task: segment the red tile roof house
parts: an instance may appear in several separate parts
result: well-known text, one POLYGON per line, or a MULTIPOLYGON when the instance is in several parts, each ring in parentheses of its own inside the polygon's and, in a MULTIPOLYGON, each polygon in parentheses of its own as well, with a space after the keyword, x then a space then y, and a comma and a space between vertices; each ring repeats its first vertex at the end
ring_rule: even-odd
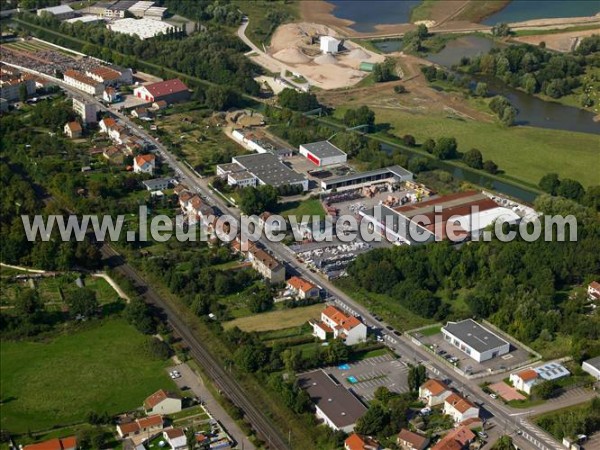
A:
POLYGON ((314 298, 319 296, 319 288, 315 285, 307 280, 296 276, 294 276, 287 280, 287 288, 291 291, 298 297, 302 299, 314 298))
POLYGON ((155 161, 156 159, 154 155, 146 154, 148 155, 139 155, 134 158, 134 173, 145 173, 152 174, 155 168, 155 161))
POLYGON ((376 440, 372 438, 367 436, 363 436, 355 433, 352 433, 344 442, 344 450, 378 450, 381 448, 379 444, 376 440))
POLYGON ((161 389, 153 394, 146 398, 143 404, 146 414, 161 414, 166 415, 176 413, 182 411, 182 400, 176 395, 161 389))
POLYGON ((396 441, 399 447, 403 450, 424 450, 429 443, 429 439, 425 436, 412 432, 406 429, 401 429, 396 441))
POLYGON ((183 429, 179 428, 172 428, 163 431, 163 436, 171 448, 173 450, 188 450, 187 438, 183 429))
POLYGON ((444 400, 444 414, 450 415, 454 420, 455 422, 459 423, 471 418, 479 418, 479 408, 466 399, 455 393, 453 393, 444 400))
POLYGON ((461 450, 468 447, 470 443, 474 441, 476 436, 469 428, 465 427, 460 427, 451 431, 433 446, 430 450, 461 450))
POLYGON ((420 386, 419 391, 419 398, 424 399, 429 407, 438 405, 443 404, 445 399, 450 396, 452 392, 445 384, 438 380, 434 379, 430 379, 420 386))
POLYGON ((190 92, 187 86, 179 79, 172 79, 137 87, 134 90, 134 95, 139 98, 144 100, 149 103, 153 103, 163 100, 169 103, 175 103, 188 100, 190 97, 190 92))
POLYGON ((118 435, 122 438, 126 438, 140 434, 147 433, 149 434, 161 432, 164 424, 162 416, 158 415, 153 415, 143 418, 137 419, 134 421, 118 424, 116 427, 118 435))
POLYGON ((333 306, 328 306, 321 312, 321 321, 310 321, 313 328, 313 334, 322 340, 327 339, 327 334, 331 332, 334 338, 342 339, 346 345, 353 345, 366 340, 367 332, 366 326, 357 318, 353 316, 347 315, 337 308, 333 306))
POLYGON ((589 284, 587 289, 588 299, 592 301, 596 301, 600 300, 600 283, 596 281, 594 281, 589 284))
POLYGON ((27 445, 23 447, 23 450, 76 450, 79 448, 77 444, 77 440, 75 436, 68 437, 59 439, 57 438, 42 442, 34 444, 27 445))
POLYGON ((515 388, 520 391, 524 392, 527 394, 531 394, 531 390, 533 386, 539 382, 539 374, 535 370, 531 369, 526 369, 516 373, 511 374, 509 378, 515 388))
POLYGON ((73 122, 69 122, 65 124, 64 128, 64 132, 68 137, 72 139, 81 137, 82 133, 82 128, 81 126, 78 122, 74 121, 73 122))

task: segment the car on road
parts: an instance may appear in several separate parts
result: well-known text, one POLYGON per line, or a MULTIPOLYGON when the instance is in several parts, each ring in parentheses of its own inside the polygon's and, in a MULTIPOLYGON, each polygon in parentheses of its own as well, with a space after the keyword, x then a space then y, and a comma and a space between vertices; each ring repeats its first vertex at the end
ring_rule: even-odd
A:
POLYGON ((396 330, 394 330, 393 333, 397 336, 401 336, 401 332, 400 332, 396 330))
POLYGON ((493 393, 490 393, 489 395, 492 399, 496 399, 498 398, 497 394, 493 393))
POLYGON ((388 330, 393 331, 393 327, 389 325, 387 325, 386 328, 388 330))

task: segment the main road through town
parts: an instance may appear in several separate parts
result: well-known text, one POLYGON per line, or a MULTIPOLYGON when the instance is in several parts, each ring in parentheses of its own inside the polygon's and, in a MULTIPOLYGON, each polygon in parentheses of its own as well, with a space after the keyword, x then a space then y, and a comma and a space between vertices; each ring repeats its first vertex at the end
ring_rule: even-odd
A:
MULTIPOLYGON (((511 434, 520 447, 544 450, 557 450, 562 447, 553 437, 526 420, 527 411, 510 409, 496 401, 489 400, 478 387, 476 381, 465 379, 444 365, 432 360, 431 356, 405 336, 386 335, 386 343, 394 352, 407 360, 417 362, 422 361, 428 368, 429 372, 436 376, 452 380, 454 386, 489 413, 488 423, 493 423, 504 430, 506 434, 511 434)), ((194 335, 182 319, 179 313, 167 304, 143 279, 131 266, 123 262, 118 268, 137 284, 146 287, 146 299, 159 306, 165 311, 172 326, 182 337, 190 347, 193 355, 216 383, 246 415, 254 428, 273 448, 280 449, 290 448, 288 444, 274 424, 256 407, 233 377, 220 366, 218 362, 194 335)), ((121 113, 106 107, 98 99, 80 92, 64 84, 61 80, 53 79, 68 93, 74 97, 82 98, 97 105, 98 109, 114 116, 130 128, 133 133, 156 146, 156 152, 177 174, 181 182, 200 194, 207 203, 218 208, 220 212, 239 219, 241 214, 238 209, 231 206, 209 188, 207 180, 199 177, 197 173, 170 153, 163 145, 121 113)), ((281 243, 269 242, 263 237, 259 242, 275 257, 285 264, 288 272, 300 275, 327 290, 337 303, 345 309, 361 317, 366 324, 373 329, 385 329, 386 324, 374 318, 369 311, 329 281, 308 270, 306 266, 298 261, 293 251, 281 243)), ((116 257, 114 249, 106 245, 102 248, 106 255, 116 257)))

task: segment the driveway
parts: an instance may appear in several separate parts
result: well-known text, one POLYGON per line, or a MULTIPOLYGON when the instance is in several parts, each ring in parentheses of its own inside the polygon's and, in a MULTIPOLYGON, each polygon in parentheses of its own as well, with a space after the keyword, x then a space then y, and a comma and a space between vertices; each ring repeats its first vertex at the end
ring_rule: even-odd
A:
POLYGON ((254 450, 255 446, 248 439, 237 424, 217 401, 212 394, 206 387, 202 379, 185 363, 170 367, 169 366, 168 371, 177 370, 181 373, 181 378, 174 380, 178 387, 186 386, 197 396, 204 402, 206 408, 221 424, 227 431, 233 439, 237 442, 237 446, 246 450, 254 450))

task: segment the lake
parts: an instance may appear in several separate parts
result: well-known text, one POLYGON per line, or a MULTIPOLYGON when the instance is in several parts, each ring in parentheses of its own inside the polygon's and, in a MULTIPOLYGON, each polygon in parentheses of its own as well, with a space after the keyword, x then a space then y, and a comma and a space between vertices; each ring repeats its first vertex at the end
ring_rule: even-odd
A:
MULTIPOLYGON (((495 78, 479 76, 474 76, 474 81, 484 81, 488 84, 490 95, 502 95, 508 98, 518 111, 516 123, 522 125, 587 133, 600 134, 600 124, 593 121, 594 114, 581 109, 543 100, 506 85, 495 78)), ((479 36, 466 36, 449 42, 441 52, 427 57, 427 60, 448 68, 459 63, 462 56, 472 57, 486 53, 495 45, 492 40, 479 36)))
POLYGON ((330 0, 329 3, 334 5, 333 15, 338 18, 350 20, 356 23, 349 27, 358 32, 372 32, 376 31, 375 25, 401 24, 410 22, 410 10, 421 3, 421 0, 407 0, 385 1, 378 0, 356 1, 330 0))
POLYGON ((498 23, 508 23, 547 18, 577 17, 584 16, 592 16, 596 14, 600 11, 600 2, 593 0, 513 0, 505 8, 485 19, 483 23, 487 25, 494 25, 498 23))

